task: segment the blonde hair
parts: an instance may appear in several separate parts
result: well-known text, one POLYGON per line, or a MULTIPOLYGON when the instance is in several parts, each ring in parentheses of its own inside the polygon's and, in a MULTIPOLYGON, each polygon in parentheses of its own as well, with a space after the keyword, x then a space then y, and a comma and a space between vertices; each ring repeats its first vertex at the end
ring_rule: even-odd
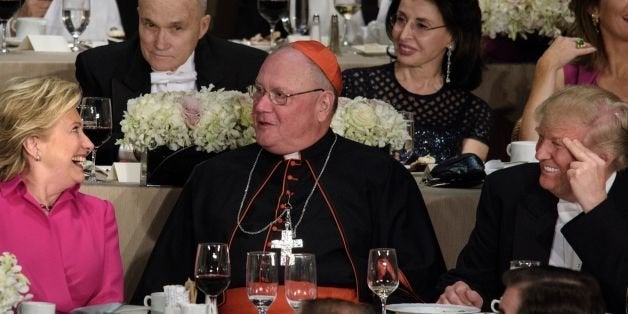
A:
POLYGON ((594 86, 571 86, 558 91, 539 106, 535 112, 536 120, 541 124, 559 125, 566 122, 576 123, 589 128, 584 140, 591 144, 591 148, 609 153, 616 158, 612 166, 618 171, 627 167, 628 156, 628 104, 621 101, 616 95, 594 86))
POLYGON ((14 78, 7 83, 6 87, 0 94, 0 144, 0 181, 8 181, 24 171, 28 165, 23 145, 29 137, 38 136, 45 136, 55 123, 70 110, 76 108, 81 98, 81 92, 78 84, 67 81, 54 77, 41 77, 37 78, 14 78))

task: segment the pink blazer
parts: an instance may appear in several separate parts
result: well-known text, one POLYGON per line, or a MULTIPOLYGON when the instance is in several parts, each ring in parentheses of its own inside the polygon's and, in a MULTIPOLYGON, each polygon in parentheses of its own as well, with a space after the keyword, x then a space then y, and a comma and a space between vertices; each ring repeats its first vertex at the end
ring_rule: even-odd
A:
POLYGON ((83 306, 123 301, 123 274, 115 212, 111 203, 79 192, 79 184, 64 191, 52 208, 50 214, 46 215, 34 197, 28 193, 22 178, 18 176, 10 181, 0 183, 0 252, 8 251, 16 255, 23 272, 31 282, 30 291, 36 300, 51 302, 56 304, 57 312, 66 313, 75 308, 83 306))

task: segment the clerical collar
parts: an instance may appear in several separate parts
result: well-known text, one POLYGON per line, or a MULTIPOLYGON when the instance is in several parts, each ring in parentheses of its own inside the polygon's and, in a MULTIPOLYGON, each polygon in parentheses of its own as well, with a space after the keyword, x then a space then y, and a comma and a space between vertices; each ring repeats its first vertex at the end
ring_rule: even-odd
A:
POLYGON ((280 155, 284 160, 291 159, 308 160, 324 158, 327 154, 330 146, 335 140, 335 135, 330 128, 329 131, 321 138, 316 142, 310 146, 300 151, 289 154, 284 155, 280 155))
POLYGON ((299 160, 301 159, 301 155, 300 152, 296 152, 292 153, 284 155, 284 160, 299 160))

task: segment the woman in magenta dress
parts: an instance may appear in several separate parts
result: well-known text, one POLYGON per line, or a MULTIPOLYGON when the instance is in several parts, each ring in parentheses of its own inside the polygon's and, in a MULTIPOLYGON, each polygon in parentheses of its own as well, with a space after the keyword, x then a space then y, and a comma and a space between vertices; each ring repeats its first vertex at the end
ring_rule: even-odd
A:
POLYGON ((618 96, 624 101, 628 101, 628 21, 626 17, 628 10, 628 3, 624 0, 571 0, 570 7, 575 15, 575 35, 580 37, 558 37, 546 51, 537 61, 532 89, 524 110, 521 122, 520 138, 524 140, 536 140, 538 136, 535 130, 534 113, 537 107, 546 99, 556 91, 570 85, 595 85, 613 93, 618 96))
POLYGON ((77 307, 123 301, 123 275, 115 213, 111 203, 79 192, 80 183, 84 180, 83 165, 87 154, 95 147, 83 132, 82 123, 77 108, 81 95, 78 85, 55 78, 15 79, 0 94, 0 179, 0 252, 8 251, 16 255, 24 273, 30 281, 30 292, 35 300, 55 303, 57 313, 67 313, 77 307))

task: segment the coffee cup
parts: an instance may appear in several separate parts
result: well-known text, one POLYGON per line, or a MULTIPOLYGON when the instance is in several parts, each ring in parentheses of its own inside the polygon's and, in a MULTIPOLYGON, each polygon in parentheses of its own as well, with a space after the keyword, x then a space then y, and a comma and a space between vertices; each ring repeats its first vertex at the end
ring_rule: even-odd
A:
POLYGON ((44 35, 46 28, 46 21, 44 18, 30 17, 18 17, 14 22, 12 27, 16 35, 16 38, 23 38, 29 35, 44 35))
POLYGON ((536 141, 514 141, 507 145, 506 149, 507 153, 510 157, 510 162, 539 162, 535 157, 536 151, 536 141))
POLYGON ((20 304, 18 308, 18 314, 55 314, 55 304, 47 302, 25 301, 20 304))
POLYGON ((166 305, 166 301, 167 303, 165 292, 154 292, 149 295, 145 296, 144 301, 145 302, 143 302, 145 306, 149 306, 150 308, 151 313, 164 313, 166 305))

